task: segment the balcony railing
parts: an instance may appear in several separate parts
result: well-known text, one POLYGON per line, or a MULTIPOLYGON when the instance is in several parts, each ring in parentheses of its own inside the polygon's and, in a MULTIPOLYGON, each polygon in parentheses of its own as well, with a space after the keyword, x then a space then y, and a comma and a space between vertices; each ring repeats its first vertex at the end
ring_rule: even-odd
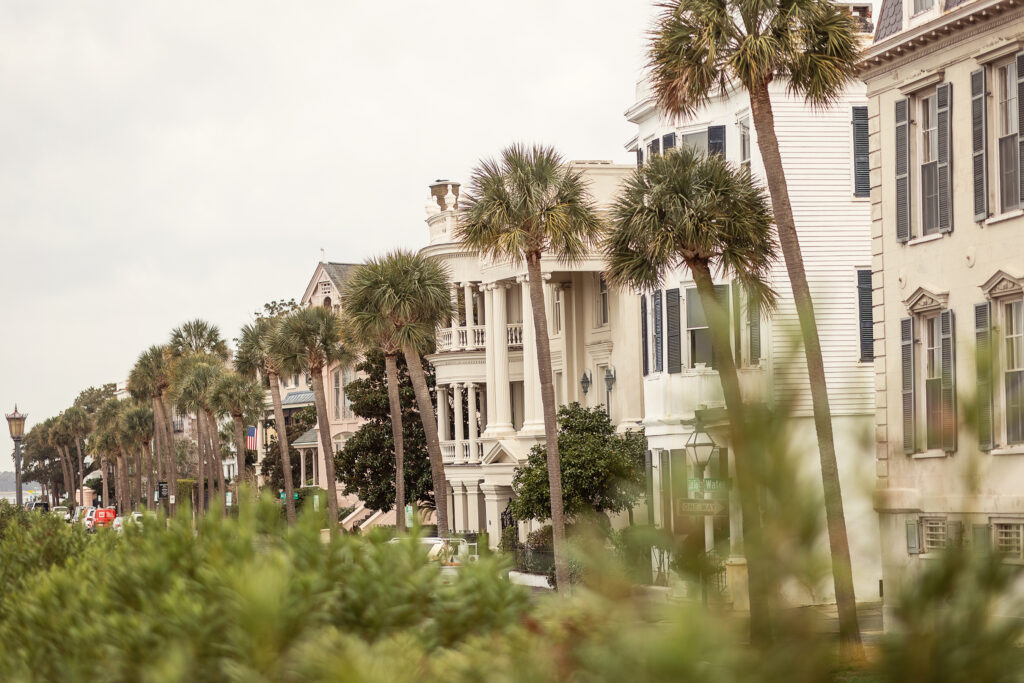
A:
POLYGON ((455 460, 455 451, 456 443, 453 441, 441 441, 440 446, 443 462, 448 463, 453 463, 455 460))
POLYGON ((482 325, 469 326, 439 328, 436 333, 437 352, 451 352, 455 351, 484 349, 486 345, 486 327, 482 325))
POLYGON ((511 323, 507 325, 507 342, 509 347, 522 347, 523 343, 523 327, 522 323, 511 323))
POLYGON ((474 443, 467 439, 460 442, 452 440, 441 441, 440 445, 443 462, 447 464, 456 463, 476 463, 482 460, 484 452, 484 442, 478 439, 474 443))

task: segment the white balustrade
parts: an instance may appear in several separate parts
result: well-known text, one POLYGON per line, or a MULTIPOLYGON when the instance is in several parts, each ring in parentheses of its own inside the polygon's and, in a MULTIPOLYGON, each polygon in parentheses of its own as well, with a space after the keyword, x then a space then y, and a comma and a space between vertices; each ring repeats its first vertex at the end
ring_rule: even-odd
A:
POLYGON ((507 325, 507 342, 509 347, 522 347, 523 343, 523 323, 511 323, 507 325))
POLYGON ((456 442, 449 440, 449 441, 440 441, 440 448, 443 462, 448 463, 453 463, 455 459, 456 442))
POLYGON ((455 329, 458 349, 465 349, 468 345, 469 330, 465 327, 460 327, 455 329))
POLYGON ((475 461, 478 462, 482 461, 484 456, 484 443, 480 441, 475 442, 476 450, 475 461))
POLYGON ((461 457, 461 461, 465 462, 469 461, 470 457, 470 449, 471 443, 467 441, 463 441, 461 444, 462 448, 461 457))
POLYGON ((452 351, 453 331, 451 328, 438 328, 436 336, 436 344, 438 352, 452 351))
POLYGON ((486 326, 482 325, 476 325, 471 328, 472 338, 472 345, 476 348, 484 348, 486 344, 486 326))

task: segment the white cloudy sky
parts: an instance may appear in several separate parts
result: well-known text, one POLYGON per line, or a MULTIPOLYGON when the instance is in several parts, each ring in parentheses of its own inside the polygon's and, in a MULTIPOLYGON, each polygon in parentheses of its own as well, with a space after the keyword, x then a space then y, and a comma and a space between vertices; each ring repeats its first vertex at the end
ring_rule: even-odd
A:
MULTIPOLYGON (((211 320, 230 338, 266 300, 300 296, 324 248, 329 260, 357 261, 396 245, 418 247, 426 242, 423 207, 430 180, 465 177, 475 162, 513 140, 551 142, 570 158, 629 160, 621 145, 632 133, 621 112, 630 104, 652 10, 648 0, 299 1, 163 2, 132 0, 0 0, 0 319, 0 407, 9 412, 16 401, 33 422, 64 410, 83 387, 123 379, 142 348, 165 340, 171 327, 196 316, 211 320)), ((0 470, 11 468, 8 439, 0 444, 0 470)))

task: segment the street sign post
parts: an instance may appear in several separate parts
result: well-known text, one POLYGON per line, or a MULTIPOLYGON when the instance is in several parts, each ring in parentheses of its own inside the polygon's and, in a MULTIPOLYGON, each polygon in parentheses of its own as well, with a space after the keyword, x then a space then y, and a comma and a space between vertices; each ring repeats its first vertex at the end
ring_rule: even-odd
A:
POLYGON ((704 516, 712 516, 725 514, 727 509, 725 504, 719 501, 713 500, 681 500, 676 502, 676 512, 681 515, 704 516))
POLYGON ((689 491, 700 491, 715 492, 728 491, 730 487, 730 479, 722 479, 710 478, 706 479, 694 478, 689 478, 688 483, 688 487, 689 491))

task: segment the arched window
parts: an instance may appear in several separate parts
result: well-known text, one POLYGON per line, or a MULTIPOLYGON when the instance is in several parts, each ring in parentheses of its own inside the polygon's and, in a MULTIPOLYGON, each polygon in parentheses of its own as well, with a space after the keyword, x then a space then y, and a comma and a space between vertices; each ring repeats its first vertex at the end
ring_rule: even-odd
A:
POLYGON ((323 300, 322 306, 326 309, 331 310, 332 308, 332 302, 330 297, 325 297, 323 300))

